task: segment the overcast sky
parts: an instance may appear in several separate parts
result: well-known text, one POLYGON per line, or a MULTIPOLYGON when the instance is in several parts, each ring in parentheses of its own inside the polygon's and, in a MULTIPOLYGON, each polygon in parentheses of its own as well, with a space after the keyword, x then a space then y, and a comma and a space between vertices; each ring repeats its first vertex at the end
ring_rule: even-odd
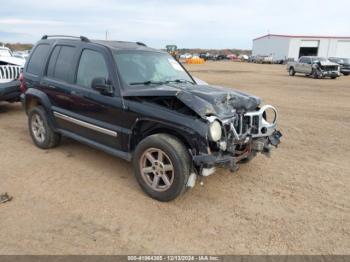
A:
POLYGON ((26 0, 8 1, 0 0, 0 42, 36 42, 43 34, 58 34, 81 35, 96 39, 104 39, 106 30, 108 30, 110 39, 133 41, 141 41, 153 47, 162 48, 167 44, 173 43, 182 48, 251 48, 253 38, 269 33, 277 34, 296 34, 321 35, 350 36, 350 0, 294 0, 290 1, 282 0, 219 0, 215 1, 205 0, 151 0, 147 1, 133 0, 124 1, 118 0, 45 0, 26 0))

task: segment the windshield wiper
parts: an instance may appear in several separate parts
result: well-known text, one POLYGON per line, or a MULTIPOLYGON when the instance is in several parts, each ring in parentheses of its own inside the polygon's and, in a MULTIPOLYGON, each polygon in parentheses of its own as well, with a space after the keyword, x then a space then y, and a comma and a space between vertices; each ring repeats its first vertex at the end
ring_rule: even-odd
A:
POLYGON ((165 82, 168 83, 173 83, 171 82, 178 83, 189 83, 193 85, 194 83, 191 81, 184 79, 177 79, 173 80, 169 80, 165 82))
POLYGON ((148 80, 150 81, 138 82, 133 82, 129 84, 132 85, 152 85, 150 84, 161 85, 165 83, 165 82, 158 81, 154 81, 148 80))

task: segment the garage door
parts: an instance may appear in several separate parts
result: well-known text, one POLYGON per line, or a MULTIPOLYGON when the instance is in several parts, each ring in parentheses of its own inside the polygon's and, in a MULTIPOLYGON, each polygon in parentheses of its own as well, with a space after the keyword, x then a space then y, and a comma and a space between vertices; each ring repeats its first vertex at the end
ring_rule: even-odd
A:
POLYGON ((350 58, 350 41, 340 41, 339 39, 337 46, 337 57, 348 58, 350 58))
POLYGON ((301 43, 301 47, 319 47, 319 42, 318 40, 314 41, 316 40, 302 40, 301 43))

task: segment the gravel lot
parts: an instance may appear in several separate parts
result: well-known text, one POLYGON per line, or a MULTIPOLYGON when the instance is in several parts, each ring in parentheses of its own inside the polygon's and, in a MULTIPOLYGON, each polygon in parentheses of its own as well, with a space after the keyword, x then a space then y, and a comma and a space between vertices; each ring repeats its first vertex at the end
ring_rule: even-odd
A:
POLYGON ((7 192, 15 198, 10 202, 0 205, 0 254, 209 254, 350 254, 350 77, 342 77, 336 80, 316 80, 299 76, 289 77, 283 65, 261 65, 227 62, 209 62, 203 65, 192 65, 187 67, 196 76, 212 84, 228 86, 262 97, 265 102, 276 106, 279 110, 279 127, 284 135, 279 149, 273 152, 271 158, 259 156, 248 164, 243 165, 235 175, 221 169, 214 175, 206 179, 204 187, 197 185, 181 198, 169 203, 159 203, 146 196, 138 186, 134 178, 131 164, 65 138, 60 147, 44 152, 33 145, 27 130, 27 119, 19 104, 0 103, 0 192, 7 192))

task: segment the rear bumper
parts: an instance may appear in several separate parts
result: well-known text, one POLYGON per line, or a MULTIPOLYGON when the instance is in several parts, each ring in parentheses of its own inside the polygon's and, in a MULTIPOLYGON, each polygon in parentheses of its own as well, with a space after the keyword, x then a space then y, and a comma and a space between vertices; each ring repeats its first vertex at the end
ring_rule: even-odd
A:
POLYGON ((17 80, 6 83, 1 83, 0 86, 0 101, 19 101, 20 95, 20 87, 19 89, 20 84, 18 80, 17 80))

